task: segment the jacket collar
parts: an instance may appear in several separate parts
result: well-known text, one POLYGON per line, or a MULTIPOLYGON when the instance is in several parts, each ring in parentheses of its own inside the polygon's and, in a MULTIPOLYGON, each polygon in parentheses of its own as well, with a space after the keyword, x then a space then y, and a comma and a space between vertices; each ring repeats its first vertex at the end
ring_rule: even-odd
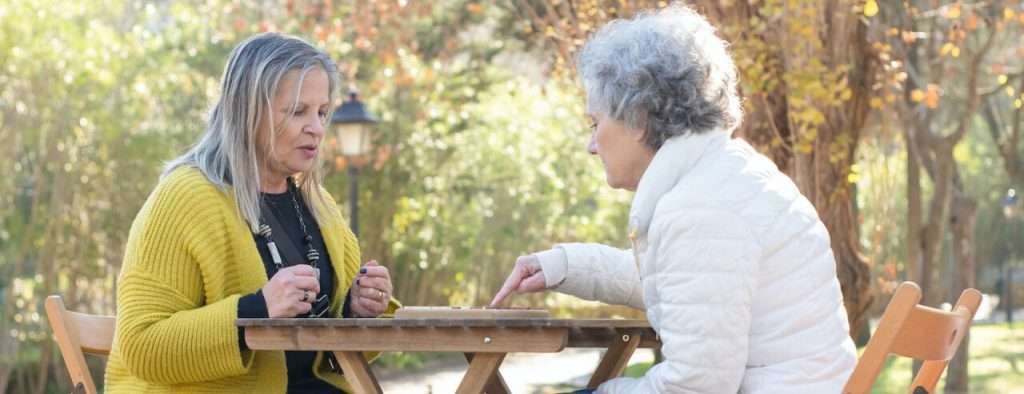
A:
POLYGON ((656 153, 652 161, 642 176, 633 199, 630 211, 629 226, 629 234, 631 239, 635 240, 639 237, 645 237, 658 202, 664 194, 668 193, 678 183, 680 179, 694 167, 701 157, 709 148, 724 145, 729 139, 731 133, 721 130, 714 130, 698 134, 692 133, 669 138, 656 153))

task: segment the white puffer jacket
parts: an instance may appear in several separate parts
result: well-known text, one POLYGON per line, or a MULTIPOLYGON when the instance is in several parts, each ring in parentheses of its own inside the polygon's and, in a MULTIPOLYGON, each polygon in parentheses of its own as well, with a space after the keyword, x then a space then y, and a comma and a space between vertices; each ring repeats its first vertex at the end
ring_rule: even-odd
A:
POLYGON ((848 335, 848 327, 828 233, 815 210, 790 179, 744 141, 730 138, 729 133, 719 131, 673 138, 661 147, 641 179, 631 207, 630 228, 633 252, 596 244, 562 244, 547 252, 538 253, 549 288, 582 298, 644 309, 651 324, 661 338, 665 361, 654 366, 643 378, 616 378, 600 386, 598 393, 839 393, 856 362, 855 348, 848 335))

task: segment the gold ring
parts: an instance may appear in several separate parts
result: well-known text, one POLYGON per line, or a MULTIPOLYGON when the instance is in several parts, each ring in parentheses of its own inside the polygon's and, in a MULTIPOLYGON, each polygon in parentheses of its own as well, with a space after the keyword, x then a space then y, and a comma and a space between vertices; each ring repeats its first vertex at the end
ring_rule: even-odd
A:
POLYGON ((307 290, 303 290, 303 296, 301 300, 301 302, 308 302, 309 298, 309 293, 307 290))

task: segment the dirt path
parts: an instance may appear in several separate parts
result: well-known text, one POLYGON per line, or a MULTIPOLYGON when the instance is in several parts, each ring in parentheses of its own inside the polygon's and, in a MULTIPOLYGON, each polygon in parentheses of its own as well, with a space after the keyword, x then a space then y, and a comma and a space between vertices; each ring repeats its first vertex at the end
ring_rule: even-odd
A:
MULTIPOLYGON (((500 370, 513 393, 550 393, 581 388, 585 385, 598 362, 601 352, 595 349, 568 349, 558 354, 512 354, 504 362, 500 370)), ((381 385, 384 392, 389 393, 415 394, 422 393, 455 393, 467 365, 453 362, 446 365, 439 365, 416 371, 382 374, 381 385)), ((653 353, 649 350, 638 350, 629 363, 648 362, 653 360, 653 353)))

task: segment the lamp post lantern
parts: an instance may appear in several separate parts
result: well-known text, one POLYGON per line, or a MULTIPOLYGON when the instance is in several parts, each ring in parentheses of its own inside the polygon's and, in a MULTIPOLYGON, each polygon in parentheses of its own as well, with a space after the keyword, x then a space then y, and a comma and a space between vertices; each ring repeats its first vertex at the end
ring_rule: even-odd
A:
POLYGON ((331 123, 335 128, 337 134, 339 149, 339 153, 347 159, 349 178, 349 197, 351 209, 350 218, 350 223, 353 233, 358 235, 358 183, 359 167, 363 164, 357 159, 367 154, 372 150, 371 139, 371 133, 372 125, 376 123, 377 119, 367 111, 363 103, 359 100, 357 92, 351 91, 347 100, 336 109, 331 119, 331 123))

